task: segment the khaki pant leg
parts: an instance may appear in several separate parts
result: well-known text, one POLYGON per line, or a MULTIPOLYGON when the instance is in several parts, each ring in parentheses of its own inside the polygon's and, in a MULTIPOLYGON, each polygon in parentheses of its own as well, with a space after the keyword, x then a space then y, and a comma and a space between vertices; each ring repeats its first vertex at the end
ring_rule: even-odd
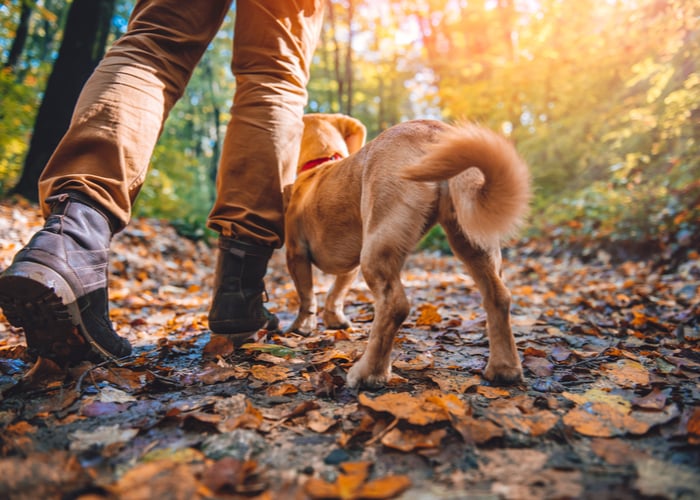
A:
MULTIPOLYGON (((144 180, 153 150, 169 112, 184 90, 196 65, 220 26, 231 5, 231 0, 139 0, 133 10, 126 33, 112 46, 85 85, 77 103, 69 129, 46 166, 39 183, 40 200, 44 200, 50 195, 69 190, 85 193, 111 214, 118 231, 130 220, 132 204, 144 180)), ((44 205, 44 213, 48 214, 48 207, 44 205)))
POLYGON ((226 236, 232 236, 256 244, 280 248, 284 240, 283 207, 282 192, 285 186, 292 183, 298 156, 303 125, 302 116, 307 100, 306 86, 312 57, 320 33, 324 0, 237 0, 232 68, 237 84, 232 110, 232 118, 226 132, 217 179, 217 198, 209 217, 208 226, 226 236))

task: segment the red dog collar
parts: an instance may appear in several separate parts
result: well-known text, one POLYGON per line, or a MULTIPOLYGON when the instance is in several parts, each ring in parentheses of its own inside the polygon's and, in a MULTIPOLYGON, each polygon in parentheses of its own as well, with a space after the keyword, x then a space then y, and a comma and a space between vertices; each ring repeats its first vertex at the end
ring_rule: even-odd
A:
POLYGON ((338 160, 342 158, 341 154, 335 153, 329 157, 324 157, 308 161, 301 167, 300 172, 305 172, 303 171, 309 170, 329 161, 338 160))

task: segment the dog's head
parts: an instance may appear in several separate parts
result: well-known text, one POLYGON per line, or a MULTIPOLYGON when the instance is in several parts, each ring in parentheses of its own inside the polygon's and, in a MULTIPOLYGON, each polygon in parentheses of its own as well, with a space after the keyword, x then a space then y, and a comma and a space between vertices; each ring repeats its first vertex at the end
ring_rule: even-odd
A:
POLYGON ((357 151, 364 145, 366 138, 366 128, 359 120, 342 114, 327 114, 315 113, 303 115, 304 127, 297 170, 298 174, 306 164, 313 162, 341 157, 346 157, 357 151))

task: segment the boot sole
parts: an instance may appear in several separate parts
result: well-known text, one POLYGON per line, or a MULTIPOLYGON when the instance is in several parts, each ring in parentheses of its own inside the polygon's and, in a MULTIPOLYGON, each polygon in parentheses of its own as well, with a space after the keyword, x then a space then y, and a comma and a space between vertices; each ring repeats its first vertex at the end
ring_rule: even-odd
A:
POLYGON ((241 332, 226 333, 238 328, 231 326, 230 322, 219 324, 209 325, 211 334, 229 339, 237 348, 244 344, 254 336, 259 330, 268 329, 271 331, 278 331, 278 321, 267 320, 264 324, 256 328, 241 332))
POLYGON ((95 356, 102 359, 115 359, 114 355, 100 346, 89 334, 83 323, 76 296, 70 286, 63 277, 51 268, 35 262, 16 262, 0 276, 0 307, 11 324, 24 330, 28 349, 31 354, 52 359, 62 366, 85 360, 94 360, 95 356))

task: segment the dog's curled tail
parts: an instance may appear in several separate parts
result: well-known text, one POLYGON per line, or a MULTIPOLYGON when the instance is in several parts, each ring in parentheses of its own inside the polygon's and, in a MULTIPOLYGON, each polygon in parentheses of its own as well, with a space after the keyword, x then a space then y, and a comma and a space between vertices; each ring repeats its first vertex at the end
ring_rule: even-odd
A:
POLYGON ((467 238, 473 243, 484 248, 491 248, 498 245, 502 239, 511 235, 520 227, 527 213, 530 199, 530 174, 526 164, 509 141, 500 135, 488 129, 472 123, 462 123, 443 132, 418 163, 407 166, 402 170, 402 177, 416 181, 439 181, 449 179, 449 189, 458 222, 467 238))

